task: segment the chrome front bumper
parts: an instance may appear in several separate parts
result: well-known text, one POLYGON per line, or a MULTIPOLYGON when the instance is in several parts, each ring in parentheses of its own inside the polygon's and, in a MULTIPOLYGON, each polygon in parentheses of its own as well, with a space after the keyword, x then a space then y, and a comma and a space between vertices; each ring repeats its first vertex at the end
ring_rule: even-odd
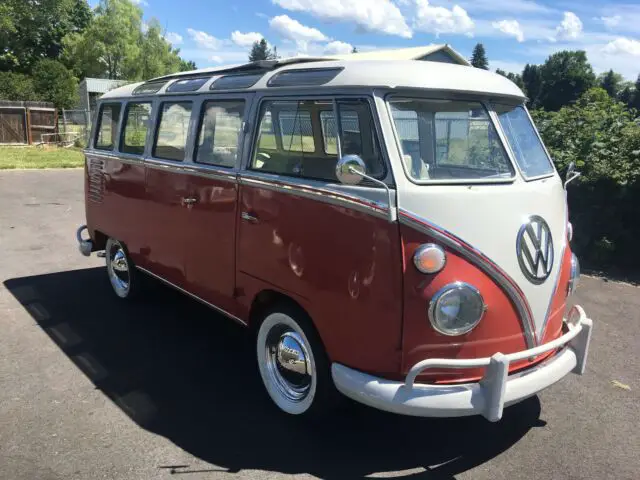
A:
POLYGON ((93 243, 91 239, 86 240, 82 238, 82 232, 87 229, 87 225, 82 225, 77 229, 76 236, 78 243, 78 247, 80 252, 85 256, 89 257, 93 249, 93 243))
POLYGON ((569 316, 569 322, 565 321, 568 331, 556 340, 529 350, 508 354, 497 353, 490 357, 471 359, 428 359, 414 365, 403 382, 387 380, 363 373, 336 363, 332 364, 332 377, 338 390, 352 399, 375 408, 399 414, 428 417, 453 417, 479 414, 493 422, 500 420, 504 407, 514 404, 534 395, 572 372, 580 375, 584 373, 592 329, 592 322, 581 307, 575 306, 569 316), (414 384, 418 374, 430 368, 469 368, 485 367, 485 374, 481 380, 473 383, 448 385, 414 384), (534 357, 559 348, 563 348, 555 356, 530 369, 508 375, 509 363, 534 357))

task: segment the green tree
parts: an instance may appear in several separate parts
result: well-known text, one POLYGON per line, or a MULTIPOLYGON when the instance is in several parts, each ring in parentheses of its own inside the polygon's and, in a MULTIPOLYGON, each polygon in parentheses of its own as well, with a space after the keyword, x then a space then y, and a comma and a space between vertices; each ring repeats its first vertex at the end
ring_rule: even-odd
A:
POLYGON ((36 94, 32 78, 29 76, 24 74, 12 72, 0 72, 0 100, 23 101, 35 101, 40 99, 38 95, 36 94))
POLYGON ((635 91, 635 87, 633 82, 624 82, 621 86, 618 96, 618 100, 623 103, 629 108, 632 108, 632 103, 635 91))
POLYGON ((489 64, 484 46, 482 43, 477 43, 473 50, 471 60, 471 65, 474 67, 487 70, 489 69, 489 64))
POLYGON ((251 50, 249 54, 249 61, 251 62, 263 60, 277 59, 277 53, 272 52, 264 38, 260 40, 253 43, 251 50))
POLYGON ((540 106, 547 110, 556 111, 562 107, 575 101, 584 93, 596 84, 596 79, 591 66, 588 62, 585 51, 560 51, 550 56, 540 68, 540 72, 542 80, 542 87, 540 93, 540 106))
POLYGON ((511 72, 507 72, 503 70, 498 68, 497 70, 496 68, 496 73, 503 76, 507 78, 517 85, 520 89, 524 89, 524 85, 522 77, 522 75, 511 72))
POLYGON ((531 113, 559 171, 563 171, 570 162, 575 162, 583 175, 569 187, 569 199, 571 219, 575 231, 572 246, 584 262, 599 269, 613 263, 625 269, 640 267, 640 252, 637 248, 637 239, 640 235, 640 224, 637 220, 640 201, 640 125, 624 104, 610 97, 606 91, 600 88, 593 88, 584 93, 576 102, 555 112, 536 110, 531 113))
POLYGON ((533 64, 526 64, 522 74, 522 79, 525 92, 528 98, 527 104, 529 108, 537 108, 539 105, 539 99, 542 88, 542 79, 540 66, 533 64))
POLYGON ((181 71, 182 61, 178 54, 180 49, 174 49, 171 44, 165 40, 159 22, 153 18, 148 25, 147 31, 142 35, 141 44, 139 55, 139 61, 135 63, 139 67, 139 71, 131 72, 130 78, 140 79, 147 79, 156 77, 179 71, 181 71))
POLYGON ((358 53, 358 50, 356 46, 353 46, 351 52, 352 53, 358 53))
POLYGON ((91 17, 91 12, 86 0, 1 0, 0 5, 0 71, 14 71, 29 73, 34 64, 41 58, 48 58, 57 59, 62 51, 62 40, 67 34, 81 31, 86 28, 91 17))
POLYGON ((181 59, 179 70, 180 71, 182 72, 187 71, 196 70, 197 67, 194 61, 181 59))
POLYGON ((640 112, 640 74, 639 74, 635 83, 635 90, 633 94, 633 97, 631 101, 630 107, 635 109, 640 112))
POLYGON ((112 79, 138 79, 142 69, 139 64, 141 48, 143 37, 141 30, 142 24, 142 10, 129 0, 101 0, 94 12, 94 17, 89 27, 81 34, 74 34, 67 36, 64 40, 64 62, 70 68, 81 78, 87 76, 105 77, 112 79))
POLYGON ((605 90, 612 98, 617 98, 620 91, 623 78, 621 74, 615 73, 612 69, 598 76, 598 80, 599 86, 605 90))
POLYGON ((57 108, 70 108, 78 104, 78 84, 77 80, 69 70, 59 61, 48 59, 42 59, 37 62, 33 68, 33 82, 35 90, 38 95, 42 100, 54 103, 57 108))

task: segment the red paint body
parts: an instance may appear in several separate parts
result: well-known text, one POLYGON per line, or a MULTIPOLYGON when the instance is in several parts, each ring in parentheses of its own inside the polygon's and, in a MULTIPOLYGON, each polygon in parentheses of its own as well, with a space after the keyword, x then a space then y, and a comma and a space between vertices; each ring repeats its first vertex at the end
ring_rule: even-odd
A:
MULTIPOLYGON (((413 267, 412 254, 419 245, 433 240, 413 229, 358 210, 268 188, 124 163, 111 156, 104 159, 104 192, 101 203, 86 199, 89 232, 100 249, 98 238, 109 236, 125 242, 134 263, 248 323, 253 301, 262 290, 273 290, 289 296, 305 308, 316 326, 331 361, 388 378, 401 379, 414 364, 427 358, 470 358, 491 356, 498 351, 509 353, 527 349, 520 320, 509 298, 491 278, 454 252, 448 250, 446 269, 434 275, 423 275, 413 267), (442 336, 432 328, 426 314, 430 298, 442 285, 461 280, 478 286, 488 307, 483 321, 468 334, 456 337, 442 336), (241 212, 247 212, 259 220, 255 223, 241 219, 241 212), (192 196, 198 199, 193 206, 184 206, 182 199, 192 196)), ((572 253, 567 247, 543 342, 560 336, 572 253)), ((455 382, 476 380, 483 375, 482 369, 458 370, 427 371, 418 378, 428 382, 455 382)), ((543 356, 512 364, 512 372, 543 360, 543 356)), ((90 174, 87 170, 87 192, 90 187, 90 174)))

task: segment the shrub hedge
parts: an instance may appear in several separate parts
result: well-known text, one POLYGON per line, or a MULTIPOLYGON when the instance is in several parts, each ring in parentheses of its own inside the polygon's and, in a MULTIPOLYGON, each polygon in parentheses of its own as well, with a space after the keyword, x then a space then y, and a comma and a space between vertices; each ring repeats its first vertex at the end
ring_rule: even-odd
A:
POLYGON ((574 227, 573 247, 583 263, 589 268, 609 270, 613 267, 627 271, 640 269, 640 250, 636 248, 640 240, 640 119, 636 117, 636 112, 610 97, 603 89, 595 88, 586 92, 575 104, 564 107, 557 112, 533 111, 532 116, 559 171, 563 175, 570 162, 574 161, 582 176, 569 185, 568 192, 570 219, 574 227))

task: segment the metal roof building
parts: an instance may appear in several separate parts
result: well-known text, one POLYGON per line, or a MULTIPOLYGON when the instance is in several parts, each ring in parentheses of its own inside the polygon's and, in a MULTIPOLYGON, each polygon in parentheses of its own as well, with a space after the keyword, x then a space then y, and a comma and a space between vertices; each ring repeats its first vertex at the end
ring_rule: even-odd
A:
POLYGON ((96 104, 96 100, 105 93, 113 89, 127 84, 132 82, 125 80, 117 80, 93 78, 84 78, 79 84, 79 109, 86 110, 92 113, 96 104))

